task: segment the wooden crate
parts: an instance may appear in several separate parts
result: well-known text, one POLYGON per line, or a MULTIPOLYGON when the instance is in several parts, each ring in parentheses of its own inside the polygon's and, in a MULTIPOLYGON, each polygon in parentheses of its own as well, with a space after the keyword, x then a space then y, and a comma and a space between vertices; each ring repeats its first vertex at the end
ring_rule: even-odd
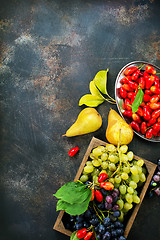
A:
MULTIPOLYGON (((135 206, 133 210, 132 214, 128 220, 125 230, 124 235, 127 238, 133 223, 137 214, 142 202, 153 175, 157 166, 157 165, 153 163, 135 155, 134 154, 134 159, 139 160, 139 159, 143 159, 148 172, 147 178, 145 183, 140 194, 140 203, 135 206)), ((81 164, 75 177, 74 181, 78 180, 79 179, 81 175, 86 162, 93 148, 102 145, 106 146, 107 143, 98 139, 94 137, 93 137, 88 147, 81 164)), ((60 211, 54 226, 53 229, 58 231, 66 235, 71 236, 72 232, 69 230, 65 229, 64 225, 62 221, 62 218, 64 214, 64 211, 60 211)))

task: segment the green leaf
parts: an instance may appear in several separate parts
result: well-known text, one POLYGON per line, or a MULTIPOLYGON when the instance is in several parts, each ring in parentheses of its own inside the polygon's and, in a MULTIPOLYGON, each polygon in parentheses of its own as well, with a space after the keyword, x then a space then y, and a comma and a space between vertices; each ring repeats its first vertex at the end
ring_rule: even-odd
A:
POLYGON ((77 193, 81 193, 85 188, 86 190, 86 185, 82 183, 78 182, 69 182, 65 184, 54 194, 52 195, 59 199, 63 198, 69 191, 70 195, 72 194, 70 193, 74 194, 77 193))
POLYGON ((100 104, 104 102, 104 101, 103 99, 98 97, 91 94, 87 94, 83 96, 82 96, 80 100, 79 101, 79 106, 83 105, 84 104, 87 106, 92 107, 96 107, 100 104))
POLYGON ((89 86, 91 94, 98 97, 102 99, 104 99, 104 97, 103 97, 98 89, 95 84, 94 81, 91 81, 89 86))
POLYGON ((109 70, 108 68, 107 71, 103 70, 98 72, 93 80, 96 86, 103 94, 107 94, 107 86, 106 88, 107 82, 107 73, 109 70))
POLYGON ((134 113, 138 111, 138 107, 140 106, 143 101, 143 98, 144 94, 143 90, 139 87, 139 89, 133 102, 131 106, 132 108, 132 112, 134 113))
POLYGON ((58 199, 57 206, 56 210, 58 210, 56 211, 63 210, 67 213, 71 215, 79 215, 83 213, 87 210, 91 197, 91 191, 90 193, 86 200, 81 203, 77 203, 71 204, 60 199, 59 201, 58 199))
POLYGON ((82 190, 84 191, 76 191, 66 190, 64 195, 59 199, 61 199, 66 202, 71 203, 69 204, 78 203, 76 202, 80 203, 86 200, 90 194, 91 190, 88 188, 84 189, 82 190))
POLYGON ((71 240, 79 240, 79 238, 77 236, 77 231, 74 231, 71 236, 70 239, 71 240))

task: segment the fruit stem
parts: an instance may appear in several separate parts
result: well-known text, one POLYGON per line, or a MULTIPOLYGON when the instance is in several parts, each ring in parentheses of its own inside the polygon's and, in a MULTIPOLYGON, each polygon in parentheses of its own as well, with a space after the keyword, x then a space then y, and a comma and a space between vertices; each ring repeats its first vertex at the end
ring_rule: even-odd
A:
MULTIPOLYGON (((102 221, 103 221, 101 217, 100 217, 96 208, 96 206, 94 202, 93 203, 93 207, 96 213, 96 214, 102 223, 102 221)), ((103 215, 102 214, 102 216, 103 216, 103 215)))

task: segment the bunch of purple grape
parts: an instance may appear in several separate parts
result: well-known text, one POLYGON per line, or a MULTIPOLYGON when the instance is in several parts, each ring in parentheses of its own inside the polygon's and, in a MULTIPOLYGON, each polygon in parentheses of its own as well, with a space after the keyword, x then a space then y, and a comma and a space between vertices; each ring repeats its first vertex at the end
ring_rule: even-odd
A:
POLYGON ((153 177, 151 182, 150 184, 150 188, 149 195, 152 197, 154 193, 158 196, 160 196, 160 158, 157 162, 157 166, 158 165, 153 177))
POLYGON ((96 239, 99 240, 125 240, 124 233, 124 225, 120 220, 121 212, 119 209, 119 205, 117 204, 116 203, 119 198, 119 190, 115 188, 114 190, 110 191, 103 189, 100 190, 103 196, 104 201, 102 202, 98 202, 95 198, 93 202, 90 202, 88 209, 83 214, 75 216, 69 215, 68 216, 67 221, 63 221, 66 228, 71 230, 72 232, 85 228, 89 229, 92 227, 96 235, 96 239))

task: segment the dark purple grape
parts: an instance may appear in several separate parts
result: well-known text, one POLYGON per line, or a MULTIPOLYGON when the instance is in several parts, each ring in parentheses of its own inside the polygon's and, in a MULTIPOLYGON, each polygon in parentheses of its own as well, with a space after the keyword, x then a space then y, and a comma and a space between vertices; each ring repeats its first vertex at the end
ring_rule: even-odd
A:
POLYGON ((111 238, 111 233, 107 231, 107 233, 106 231, 102 238, 104 240, 110 240, 111 238))
POLYGON ((119 210, 119 208, 120 208, 118 204, 115 204, 112 208, 113 211, 119 210))
POLYGON ((79 215, 77 215, 76 218, 76 222, 80 223, 80 222, 84 221, 84 220, 83 216, 79 215))
POLYGON ((106 227, 110 225, 110 218, 109 217, 105 217, 103 220, 103 225, 106 227))
POLYGON ((105 232, 105 226, 101 224, 99 227, 99 230, 98 230, 101 235, 102 233, 102 236, 105 232))
POLYGON ((124 234, 124 231, 121 227, 120 229, 116 229, 117 235, 118 236, 120 236, 124 234))
POLYGON ((83 226, 83 224, 81 223, 76 223, 75 226, 76 230, 80 230, 83 226))
POLYGON ((90 226, 90 224, 88 222, 84 221, 83 224, 84 229, 85 228, 89 228, 90 226))
POLYGON ((102 195, 106 196, 108 193, 108 191, 102 188, 100 189, 102 190, 100 190, 102 194, 102 195))
POLYGON ((90 224, 93 224, 91 225, 96 226, 99 222, 98 218, 96 217, 97 218, 93 218, 90 220, 90 224))
POLYGON ((112 209, 112 204, 107 202, 105 202, 105 209, 110 210, 112 209))
POLYGON ((157 175, 157 174, 153 176, 153 181, 155 182, 159 182, 160 180, 160 175, 157 175))
POLYGON ((118 209, 117 211, 115 211, 113 212, 113 216, 117 218, 120 217, 121 213, 118 209))
POLYGON ((100 203, 96 206, 101 210, 103 210, 105 207, 104 203, 100 203))
POLYGON ((87 212, 84 213, 85 218, 90 218, 91 216, 91 211, 89 209, 85 211, 87 212))
POLYGON ((119 190, 116 188, 115 188, 112 193, 113 194, 111 194, 113 198, 115 198, 119 196, 119 190))
POLYGON ((124 227, 123 223, 122 223, 118 220, 114 222, 115 227, 118 228, 123 228, 124 227))
POLYGON ((98 240, 101 240, 101 234, 98 233, 96 236, 98 240))
POLYGON ((106 200, 108 204, 109 202, 109 204, 113 202, 113 197, 111 195, 107 195, 109 196, 106 196, 106 200))
POLYGON ((160 187, 156 188, 154 191, 158 197, 159 195, 160 197, 160 187))
POLYGON ((126 238, 124 236, 120 236, 118 240, 126 240, 126 238))
POLYGON ((118 236, 117 233, 117 231, 116 230, 112 230, 111 233, 112 238, 114 238, 118 236))

